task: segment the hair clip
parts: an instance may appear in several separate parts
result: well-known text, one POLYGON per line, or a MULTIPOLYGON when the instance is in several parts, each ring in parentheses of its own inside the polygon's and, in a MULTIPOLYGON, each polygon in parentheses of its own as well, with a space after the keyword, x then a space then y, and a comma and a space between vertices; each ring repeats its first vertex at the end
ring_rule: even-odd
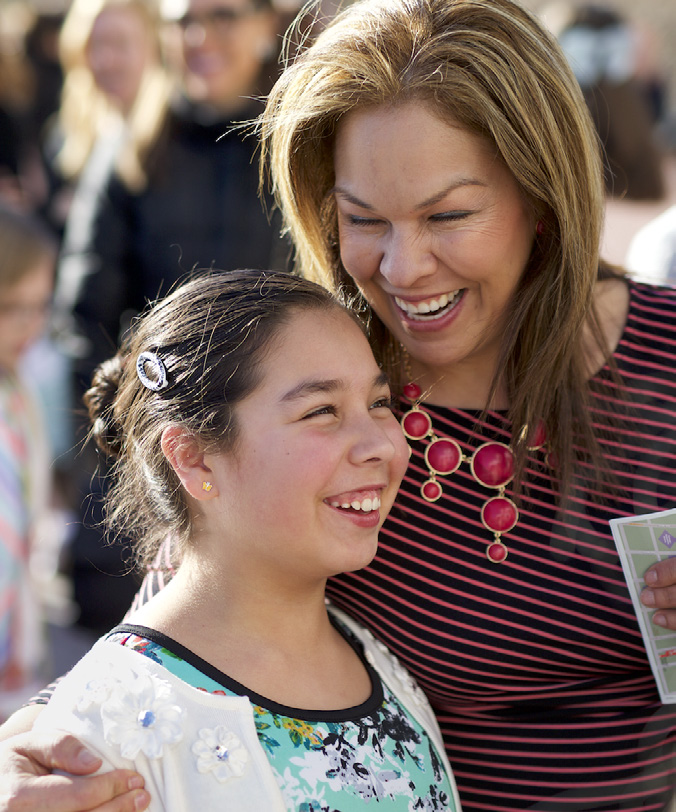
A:
POLYGON ((167 371, 163 362, 154 352, 141 352, 137 358, 136 367, 137 375, 142 384, 147 388, 153 391, 160 391, 168 386, 167 371), (146 364, 151 367, 153 377, 151 379, 146 370, 146 364))

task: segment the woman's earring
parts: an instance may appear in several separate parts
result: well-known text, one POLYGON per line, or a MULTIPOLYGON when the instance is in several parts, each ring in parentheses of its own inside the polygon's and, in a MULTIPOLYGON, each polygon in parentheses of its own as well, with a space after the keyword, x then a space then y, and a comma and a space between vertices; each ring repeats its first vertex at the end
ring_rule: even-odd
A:
POLYGON ((539 236, 543 234, 545 229, 544 224, 542 220, 538 220, 536 226, 536 232, 539 236))
POLYGON ((202 490, 206 491, 207 492, 211 491, 212 487, 213 487, 212 483, 211 483, 207 481, 203 481, 202 486, 202 490))

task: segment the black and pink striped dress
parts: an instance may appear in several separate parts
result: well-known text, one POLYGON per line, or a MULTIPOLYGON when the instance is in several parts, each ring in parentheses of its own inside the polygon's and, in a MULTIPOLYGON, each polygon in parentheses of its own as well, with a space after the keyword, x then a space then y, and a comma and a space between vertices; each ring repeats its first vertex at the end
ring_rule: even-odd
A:
MULTIPOLYGON (((467 463, 443 482, 444 494, 436 504, 423 501, 419 490, 427 475, 422 456, 425 443, 414 442, 411 462, 396 505, 381 534, 379 553, 370 568, 333 579, 328 592, 333 601, 372 629, 408 666, 428 695, 439 718, 465 810, 544 810, 551 812, 606 810, 663 810, 676 782, 676 706, 661 705, 609 528, 609 518, 676 507, 676 290, 632 284, 629 318, 615 356, 629 399, 617 410, 630 413, 616 439, 603 445, 623 492, 601 505, 578 484, 563 516, 555 507, 549 472, 541 452, 533 452, 528 465, 531 488, 522 503, 518 525, 503 538, 510 552, 505 562, 493 565, 484 554, 491 537, 480 521, 480 507, 491 492, 473 481, 467 463)), ((480 436, 475 429, 479 412, 429 407, 436 433, 456 438, 467 456, 485 439, 511 440, 501 414, 490 414, 480 436)), ((594 421, 605 426, 607 407, 593 401, 594 421)), ((596 377, 608 379, 607 368, 596 377)))

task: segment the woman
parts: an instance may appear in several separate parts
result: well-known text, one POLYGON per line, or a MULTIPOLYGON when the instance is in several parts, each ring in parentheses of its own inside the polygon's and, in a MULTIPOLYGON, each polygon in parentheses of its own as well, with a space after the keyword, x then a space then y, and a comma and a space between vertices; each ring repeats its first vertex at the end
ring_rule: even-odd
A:
POLYGON ((163 5, 167 56, 181 89, 148 112, 146 139, 134 158, 125 146, 116 157, 117 165, 96 169, 79 190, 67 227, 60 265, 57 307, 64 324, 63 331, 75 349, 76 371, 82 391, 87 388, 94 368, 110 355, 111 347, 124 333, 133 314, 141 311, 146 303, 167 292, 176 281, 196 267, 284 267, 288 250, 279 238, 279 223, 271 222, 257 195, 257 170, 254 159, 255 138, 245 138, 240 128, 228 133, 233 124, 257 114, 261 108, 253 99, 269 87, 270 62, 276 55, 276 16, 269 0, 188 0, 163 5))
POLYGON ((90 180, 92 173, 112 164, 116 150, 122 142, 126 144, 117 168, 128 183, 136 183, 141 172, 140 163, 149 145, 156 136, 158 117, 167 102, 172 84, 162 60, 159 25, 159 12, 154 3, 137 0, 78 0, 70 6, 59 35, 59 58, 64 77, 59 109, 48 129, 44 149, 49 185, 49 200, 45 212, 53 226, 61 233, 67 218, 78 181, 84 175, 90 180))
POLYGON ((412 439, 412 461, 372 567, 334 580, 328 590, 336 603, 371 626, 410 665, 438 715, 465 809, 663 809, 672 796, 676 714, 660 704, 607 523, 612 516, 644 513, 676 505, 675 291, 633 286, 598 259, 604 192, 597 139, 578 86, 555 42, 529 14, 508 0, 422 0, 413 3, 367 2, 348 9, 282 76, 270 96, 262 125, 265 156, 305 274, 329 286, 359 293, 373 311, 372 344, 403 392, 404 429, 412 439))
POLYGON ((376 364, 360 323, 323 288, 281 272, 238 271, 197 277, 141 316, 126 347, 99 368, 85 397, 98 447, 115 461, 106 510, 110 526, 135 540, 137 555, 148 563, 169 534, 182 563, 171 586, 96 644, 60 684, 38 726, 75 732, 102 756, 105 767, 134 767, 142 773, 156 809, 225 808, 234 810, 371 809, 372 802, 392 810, 458 810, 453 782, 433 713, 402 668, 359 626, 327 609, 324 593, 327 576, 367 564, 376 552, 379 528, 394 500, 407 460, 406 443, 394 414, 386 377, 376 364))
MULTIPOLYGON (((437 713, 465 809, 623 810, 667 807, 674 783, 674 713, 660 704, 609 529, 608 519, 674 506, 675 499, 674 291, 632 285, 598 259, 605 193, 597 142, 581 93, 556 43, 535 19, 509 0, 367 0, 351 6, 286 70, 272 92, 262 124, 264 152, 304 273, 359 294, 372 307, 372 344, 402 391, 402 414, 414 452, 396 504, 381 533, 380 552, 368 569, 331 580, 328 591, 338 605, 369 623, 414 672, 437 713)), ((665 608, 653 617, 657 625, 673 624, 671 563, 665 561, 644 599, 665 608)))

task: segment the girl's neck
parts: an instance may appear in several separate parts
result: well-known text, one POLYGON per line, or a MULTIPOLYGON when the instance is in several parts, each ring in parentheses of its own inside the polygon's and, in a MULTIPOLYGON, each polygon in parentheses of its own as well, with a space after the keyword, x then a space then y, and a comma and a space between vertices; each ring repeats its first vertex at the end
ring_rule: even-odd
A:
POLYGON ((269 584, 247 584, 215 567, 201 565, 188 555, 169 585, 130 618, 130 622, 151 627, 169 636, 250 690, 281 704, 293 707, 337 709, 360 704, 368 698, 371 688, 367 672, 354 651, 334 627, 327 614, 324 596, 324 583, 306 591, 284 591, 269 584))

